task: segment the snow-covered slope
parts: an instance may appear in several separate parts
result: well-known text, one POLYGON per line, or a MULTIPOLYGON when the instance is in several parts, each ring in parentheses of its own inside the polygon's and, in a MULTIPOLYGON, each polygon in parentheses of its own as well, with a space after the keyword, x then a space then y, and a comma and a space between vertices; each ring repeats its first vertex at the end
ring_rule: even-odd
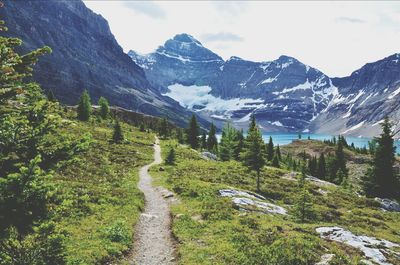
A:
POLYGON ((226 61, 205 47, 198 41, 188 34, 179 34, 162 45, 153 53, 146 55, 140 55, 132 51, 128 53, 136 63, 144 68, 148 80, 164 94, 178 101, 181 105, 197 112, 204 117, 217 123, 225 120, 230 119, 238 125, 246 125, 250 115, 254 114, 265 130, 288 131, 299 131, 307 129, 309 124, 321 111, 327 107, 331 99, 337 94, 337 90, 328 77, 318 70, 303 64, 294 58, 286 56, 282 56, 275 61, 267 62, 255 62, 247 61, 237 57, 232 57, 226 61))
POLYGON ((378 134, 380 130, 379 123, 388 115, 395 124, 396 129, 400 128, 398 122, 400 119, 400 54, 394 54, 379 61, 367 64, 358 70, 354 71, 350 76, 342 78, 332 78, 333 84, 340 88, 340 93, 333 98, 329 106, 311 125, 311 129, 318 132, 328 132, 337 131, 338 133, 349 134, 357 136, 372 136, 378 134))
POLYGON ((280 56, 277 60, 266 62, 256 62, 245 60, 234 56, 225 61, 216 54, 203 46, 198 40, 187 34, 180 34, 167 41, 154 52, 146 55, 140 55, 131 50, 129 54, 134 61, 144 69, 148 81, 163 94, 177 101, 184 107, 196 112, 207 120, 220 124, 229 119, 237 126, 247 126, 250 115, 254 114, 265 131, 308 131, 328 133, 337 133, 368 136, 376 135, 380 130, 379 121, 388 115, 395 120, 400 119, 400 54, 396 54, 374 63, 368 64, 344 78, 330 78, 317 69, 308 66, 289 56, 280 56))

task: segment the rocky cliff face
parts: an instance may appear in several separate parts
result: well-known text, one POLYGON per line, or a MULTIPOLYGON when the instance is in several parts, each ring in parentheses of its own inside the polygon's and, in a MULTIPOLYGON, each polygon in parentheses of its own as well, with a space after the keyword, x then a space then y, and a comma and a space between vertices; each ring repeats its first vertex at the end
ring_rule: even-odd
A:
POLYGON ((379 123, 388 115, 395 124, 396 128, 400 128, 398 122, 400 119, 400 54, 395 54, 376 62, 369 63, 358 70, 354 71, 350 76, 342 78, 332 78, 333 84, 340 89, 340 93, 333 98, 329 106, 311 125, 311 129, 320 132, 336 131, 359 136, 370 136, 378 134, 380 131, 379 123))
POLYGON ((288 131, 301 131, 307 129, 310 122, 325 108, 337 92, 330 79, 320 71, 305 65, 294 58, 283 56, 273 62, 255 62, 247 61, 237 57, 232 57, 226 61, 206 48, 198 41, 188 34, 179 34, 162 45, 153 53, 146 55, 139 55, 132 51, 128 53, 134 61, 143 67, 150 82, 162 92, 178 101, 184 106, 196 111, 204 117, 215 122, 231 119, 239 126, 243 123, 244 127, 251 114, 255 115, 265 130, 288 131))
POLYGON ((55 0, 53 1, 4 1, 4 7, 0 9, 0 17, 4 19, 9 30, 5 35, 21 38, 24 42, 21 51, 26 52, 45 45, 50 46, 53 50, 52 54, 44 56, 35 67, 34 79, 41 84, 44 89, 52 89, 59 100, 68 104, 75 104, 84 89, 88 89, 95 103, 100 96, 106 96, 113 105, 117 105, 129 109, 159 116, 166 116, 182 125, 189 113, 171 99, 161 96, 157 89, 153 89, 147 80, 143 69, 134 63, 123 51, 116 41, 105 19, 89 10, 82 1, 55 0))
POLYGON ((132 51, 128 53, 134 61, 143 67, 148 79, 159 91, 176 100, 183 106, 196 112, 205 118, 218 124, 230 119, 237 126, 247 126, 250 115, 254 114, 265 131, 308 131, 324 133, 370 136, 376 135, 380 130, 379 122, 387 115, 396 123, 400 117, 400 54, 396 54, 376 62, 368 64, 344 78, 330 78, 318 70, 308 66, 291 57, 282 56, 272 62, 252 62, 234 56, 225 61, 188 34, 179 34, 162 45, 153 54, 139 55, 132 51))

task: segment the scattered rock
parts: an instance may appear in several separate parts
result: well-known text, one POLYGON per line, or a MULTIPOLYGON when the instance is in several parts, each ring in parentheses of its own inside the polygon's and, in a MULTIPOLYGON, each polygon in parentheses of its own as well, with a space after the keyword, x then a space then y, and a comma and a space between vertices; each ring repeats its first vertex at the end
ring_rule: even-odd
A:
POLYGON ((380 203, 382 208, 387 211, 400 212, 400 204, 397 202, 389 199, 383 198, 375 198, 375 202, 376 201, 380 203))
POLYGON ((174 197, 174 193, 168 191, 168 192, 163 194, 164 199, 165 198, 169 198, 174 197))
POLYGON ((287 210, 280 206, 264 201, 267 199, 263 196, 255 193, 243 191, 232 189, 224 189, 218 191, 222 197, 228 197, 232 198, 232 202, 242 210, 253 211, 260 211, 266 213, 279 214, 283 215, 287 215, 287 210))
POLYGON ((328 194, 329 192, 320 188, 316 191, 319 193, 324 196, 328 194))
POLYGON ((306 179, 311 181, 318 186, 322 187, 327 186, 336 186, 336 184, 326 181, 322 180, 312 176, 307 176, 306 179))
POLYGON ((263 196, 256 193, 251 192, 247 191, 243 191, 232 189, 223 189, 218 191, 222 197, 236 197, 240 196, 257 199, 264 200, 266 200, 267 199, 263 196))
POLYGON ((174 217, 177 219, 179 219, 183 217, 185 215, 183 214, 178 214, 174 217))
POLYGON ((218 158, 215 154, 208 152, 202 152, 201 154, 204 159, 208 160, 217 161, 218 159, 218 158))
MULTIPOLYGON (((387 253, 389 248, 400 247, 400 245, 386 240, 377 239, 373 237, 363 236, 359 236, 355 235, 351 232, 344 229, 340 227, 320 227, 315 230, 320 234, 322 238, 339 242, 343 243, 352 247, 360 249, 364 254, 367 258, 376 263, 382 265, 393 265, 390 263, 388 263, 384 253, 387 253)), ((389 251, 396 255, 400 254, 393 251, 389 251)))
POLYGON ((314 265, 329 265, 331 260, 335 257, 335 254, 325 254, 321 256, 321 260, 317 263, 314 265))

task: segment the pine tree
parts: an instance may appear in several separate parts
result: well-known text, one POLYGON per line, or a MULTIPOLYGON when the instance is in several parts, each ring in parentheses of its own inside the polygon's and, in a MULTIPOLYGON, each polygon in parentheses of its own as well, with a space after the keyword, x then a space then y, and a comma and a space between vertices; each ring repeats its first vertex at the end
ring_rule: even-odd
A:
POLYGON ((84 90, 84 91, 81 96, 78 104, 77 113, 77 118, 82 121, 88 121, 90 117, 92 109, 91 105, 90 98, 89 94, 87 90, 84 90))
POLYGON ((274 156, 274 146, 273 141, 271 136, 270 135, 268 146, 267 144, 266 155, 268 161, 272 161, 272 160, 274 156))
POLYGON ((207 139, 207 148, 210 152, 214 153, 218 153, 218 141, 216 137, 216 128, 214 124, 211 124, 211 125, 207 139))
POLYGON ((160 123, 159 130, 159 134, 161 138, 165 139, 169 136, 168 129, 168 123, 166 118, 164 117, 163 117, 160 123))
POLYGON ((240 155, 243 149, 244 145, 244 140, 243 129, 239 130, 241 131, 237 130, 236 133, 236 141, 237 143, 235 147, 234 148, 234 159, 237 161, 241 160, 240 159, 240 155))
MULTIPOLYGON (((38 84, 29 82, 28 77, 32 75, 32 67, 41 55, 52 51, 48 46, 23 55, 17 54, 16 49, 23 43, 19 39, 0 36, 0 88, 0 208, 0 259, 7 264, 60 264, 64 264, 62 236, 55 231, 48 220, 49 201, 53 199, 54 194, 52 176, 52 169, 60 162, 70 159, 89 143, 84 139, 71 139, 60 130, 62 120, 60 115, 62 111, 57 102, 52 102, 45 97, 42 90, 38 84)), ((4 21, 0 21, 0 31, 5 31, 4 21)))
POLYGON ((306 187, 305 185, 301 190, 301 191, 297 197, 294 206, 294 214, 293 214, 297 221, 303 223, 310 219, 312 216, 313 210, 313 206, 311 196, 306 187))
POLYGON ((180 144, 183 144, 185 142, 184 139, 183 130, 179 128, 178 128, 176 132, 177 135, 177 139, 180 144))
POLYGON ((276 154, 280 162, 282 160, 280 148, 279 143, 276 148, 276 154))
POLYGON ((221 142, 220 140, 219 151, 219 156, 222 161, 228 161, 234 159, 235 159, 235 150, 238 144, 238 131, 234 128, 232 127, 230 123, 226 123, 222 131, 221 142))
POLYGON ((168 152, 168 153, 165 163, 168 165, 174 165, 175 163, 175 151, 173 147, 171 147, 168 152))
POLYGON ((339 136, 339 139, 337 143, 337 148, 335 154, 336 166, 335 171, 336 169, 336 176, 337 184, 339 184, 343 181, 343 177, 348 175, 348 171, 346 165, 346 161, 343 148, 344 147, 344 143, 343 138, 339 136), (337 173, 340 169, 341 173, 342 174, 337 174, 337 173))
POLYGON ((323 153, 322 152, 319 158, 318 163, 317 174, 316 174, 319 179, 325 179, 326 177, 326 166, 325 157, 323 153))
POLYGON ((198 140, 199 134, 199 126, 197 122, 197 120, 194 114, 193 114, 189 123, 189 126, 187 130, 187 141, 191 148, 196 149, 199 147, 199 138, 198 140))
POLYGON ((278 168, 280 167, 279 159, 277 154, 275 154, 272 161, 272 166, 278 168))
POLYGON ((312 176, 316 176, 317 168, 317 161, 316 156, 313 157, 308 160, 308 171, 312 176))
POLYGON ((110 111, 109 108, 109 104, 106 98, 102 97, 100 97, 98 101, 98 105, 100 106, 100 115, 103 119, 107 119, 108 116, 110 111))
POLYGON ((253 118, 249 128, 248 134, 245 140, 244 145, 243 151, 241 155, 242 160, 244 165, 250 169, 256 172, 257 180, 257 190, 260 191, 260 174, 261 168, 265 165, 264 152, 264 144, 261 133, 257 127, 255 123, 255 119, 253 118))
POLYGON ((395 174, 393 169, 395 158, 396 147, 394 145, 392 130, 392 125, 387 117, 381 125, 383 131, 377 139, 376 137, 376 148, 374 152, 374 156, 371 169, 369 173, 363 181, 365 193, 369 196, 375 196, 393 198, 400 198, 399 188, 400 188, 398 177, 395 174))
POLYGON ((122 143, 124 139, 124 138, 121 126, 118 120, 115 123, 114 128, 113 135, 112 139, 114 143, 122 143))
POLYGON ((207 149, 207 137, 206 132, 203 132, 200 140, 200 147, 202 150, 207 149))

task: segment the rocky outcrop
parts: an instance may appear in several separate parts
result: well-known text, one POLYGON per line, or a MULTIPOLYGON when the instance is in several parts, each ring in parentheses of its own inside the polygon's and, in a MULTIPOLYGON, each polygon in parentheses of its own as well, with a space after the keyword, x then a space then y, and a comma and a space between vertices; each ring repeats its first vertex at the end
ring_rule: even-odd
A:
POLYGON ((287 210, 280 206, 267 202, 266 203, 266 198, 261 195, 249 192, 232 189, 224 189, 219 191, 220 196, 224 197, 228 197, 232 198, 233 204, 241 210, 262 212, 268 214, 274 214, 287 215, 287 210))
POLYGON ((387 261, 385 254, 391 253, 393 254, 400 255, 400 253, 395 252, 390 248, 396 247, 400 247, 400 245, 386 240, 377 239, 373 237, 363 236, 358 236, 340 227, 321 227, 316 229, 316 232, 320 234, 322 238, 342 243, 358 249, 362 251, 367 258, 378 264, 383 265, 393 265, 387 261))
POLYGON ((176 102, 162 95, 155 89, 149 83, 142 68, 135 64, 128 55, 124 53, 111 32, 107 21, 100 15, 96 14, 86 7, 82 1, 57 0, 45 1, 15 1, 5 0, 3 8, 0 8, 0 16, 6 23, 9 30, 3 34, 7 36, 17 37, 23 40, 23 46, 19 48, 21 52, 27 52, 45 45, 50 46, 54 52, 42 57, 35 67, 33 78, 46 90, 52 89, 59 101, 68 104, 75 104, 84 89, 88 89, 94 103, 101 96, 108 98, 111 104, 152 115, 159 116, 165 116, 183 125, 189 113, 176 102))
POLYGON ((379 198, 375 198, 375 201, 379 202, 382 208, 383 209, 387 211, 400 212, 400 204, 397 202, 389 199, 383 198, 385 199, 379 198))

